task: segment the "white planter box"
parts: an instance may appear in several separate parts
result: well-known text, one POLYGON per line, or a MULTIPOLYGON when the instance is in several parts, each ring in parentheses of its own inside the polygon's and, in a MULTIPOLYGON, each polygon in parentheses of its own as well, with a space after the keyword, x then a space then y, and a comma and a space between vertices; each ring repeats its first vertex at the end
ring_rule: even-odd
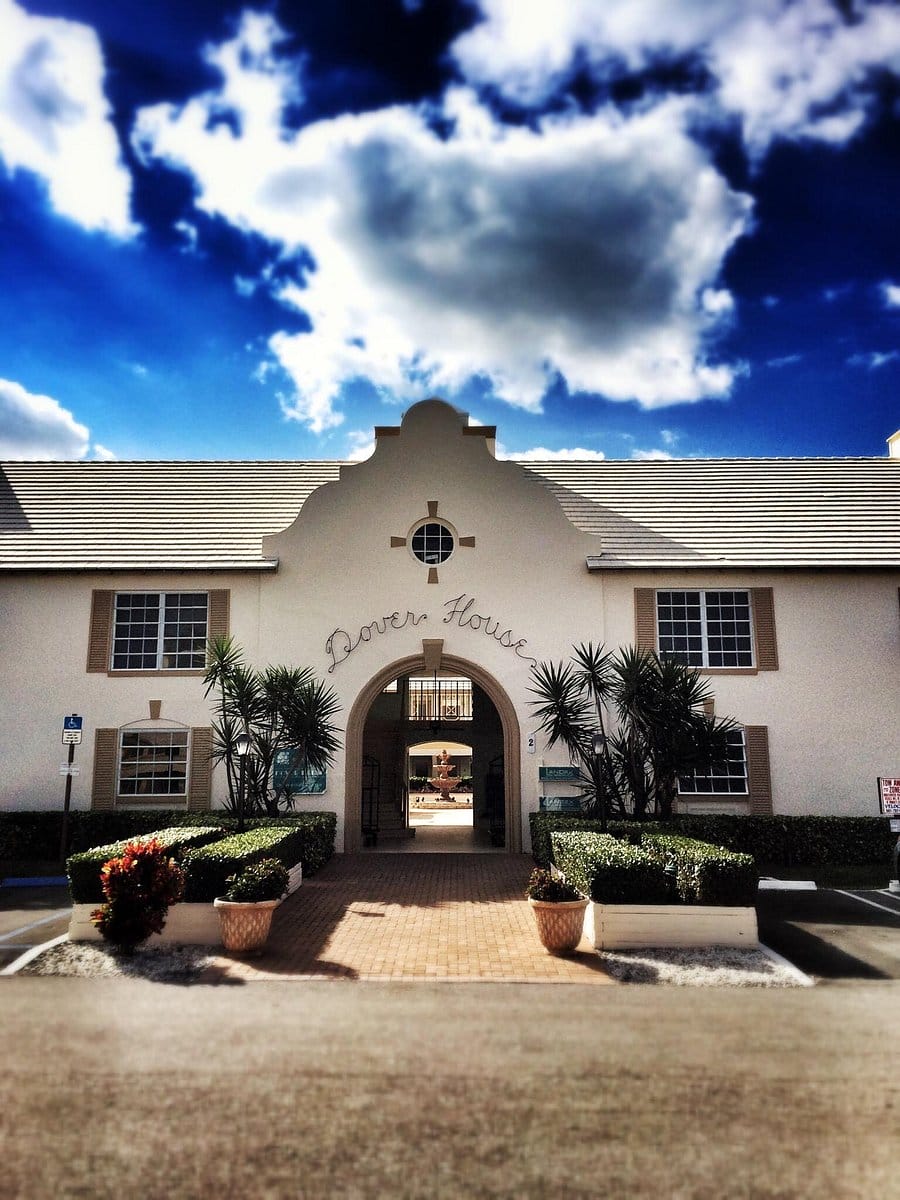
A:
MULTIPOLYGON (((183 902, 170 907, 163 933, 151 935, 143 945, 148 947, 173 944, 194 945, 221 945, 219 918, 211 902, 183 902)), ((99 905, 95 903, 80 903, 73 906, 69 929, 69 941, 101 941, 102 937, 90 919, 90 915, 99 905)), ((302 882, 302 864, 298 863, 289 872, 288 896, 298 889, 302 882)))
POLYGON ((754 907, 732 907, 673 905, 608 905, 591 902, 586 910, 584 932, 596 949, 721 946, 751 948, 759 944, 756 911, 754 907))

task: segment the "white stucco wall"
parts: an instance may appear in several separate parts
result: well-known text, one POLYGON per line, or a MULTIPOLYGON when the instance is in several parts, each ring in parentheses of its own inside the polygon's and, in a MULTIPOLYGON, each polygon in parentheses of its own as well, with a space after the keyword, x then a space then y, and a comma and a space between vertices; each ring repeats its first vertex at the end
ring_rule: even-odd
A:
MULTIPOLYGON (((209 725, 209 711, 199 676, 110 676, 85 672, 92 588, 156 590, 230 589, 231 630, 251 661, 310 665, 337 690, 344 721, 361 689, 388 664, 422 651, 422 638, 442 638, 445 653, 475 663, 492 675, 516 707, 521 733, 523 844, 527 842, 527 813, 538 804, 537 768, 545 747, 526 753, 531 731, 528 657, 560 659, 574 642, 591 639, 613 647, 634 641, 634 587, 773 587, 780 670, 713 678, 718 713, 768 727, 775 811, 875 814, 877 775, 900 774, 900 633, 897 572, 733 571, 587 573, 584 557, 599 552, 598 540, 574 528, 544 485, 514 464, 494 460, 484 437, 462 433, 464 419, 443 404, 429 403, 410 410, 398 435, 382 436, 374 458, 343 470, 341 480, 315 491, 292 527, 264 541, 263 554, 280 559, 277 573, 29 573, 0 576, 0 754, 2 807, 55 808, 63 802, 61 718, 72 711, 85 718, 85 741, 75 754, 82 773, 73 782, 73 805, 90 806, 93 731, 149 716, 148 700, 162 700, 162 717, 189 725, 209 725), (405 537, 427 513, 427 501, 438 501, 437 517, 476 542, 474 548, 458 547, 433 584, 407 547, 391 548, 391 537, 405 537), (327 640, 342 629, 356 648, 327 653, 327 640), (463 622, 448 618, 459 595, 475 600, 463 622), (475 614, 492 619, 505 644, 476 627, 475 614)), ((344 755, 329 773, 327 794, 301 799, 301 807, 334 809, 339 816, 339 846, 343 844, 344 755)), ((225 780, 215 774, 213 799, 222 800, 225 780)), ((339 633, 333 646, 347 647, 339 633)))

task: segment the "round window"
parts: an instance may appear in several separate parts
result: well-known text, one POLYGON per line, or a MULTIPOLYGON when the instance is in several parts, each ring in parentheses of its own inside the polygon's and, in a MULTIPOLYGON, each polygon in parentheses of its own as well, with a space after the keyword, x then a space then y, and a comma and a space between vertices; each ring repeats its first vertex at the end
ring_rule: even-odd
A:
POLYGON ((421 562, 428 565, 436 565, 448 560, 454 549, 454 535, 447 526, 439 522, 430 521, 419 526, 412 535, 411 548, 413 555, 421 562))

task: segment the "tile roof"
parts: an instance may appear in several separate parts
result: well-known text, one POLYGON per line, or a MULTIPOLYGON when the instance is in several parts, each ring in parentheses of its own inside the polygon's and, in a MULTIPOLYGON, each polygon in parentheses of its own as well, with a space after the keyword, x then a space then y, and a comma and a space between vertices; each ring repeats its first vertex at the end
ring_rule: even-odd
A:
MULTIPOLYGON (((598 537, 596 553, 587 556, 590 569, 676 566, 800 566, 869 567, 900 566, 900 459, 758 459, 572 462, 519 462, 521 467, 539 477, 577 527, 598 537)), ((271 569, 277 564, 262 557, 262 537, 288 527, 313 489, 337 478, 342 463, 332 461, 236 462, 13 462, 0 465, 0 569, 271 569)))
POLYGON ((170 568, 271 569, 275 564, 262 558, 261 538, 289 526, 314 488, 338 478, 339 462, 13 462, 0 464, 0 569, 170 568))
POLYGON ((600 537, 597 555, 588 557, 590 569, 639 566, 900 566, 900 459, 690 459, 653 461, 555 462, 524 462, 520 465, 540 476, 577 527, 600 537))

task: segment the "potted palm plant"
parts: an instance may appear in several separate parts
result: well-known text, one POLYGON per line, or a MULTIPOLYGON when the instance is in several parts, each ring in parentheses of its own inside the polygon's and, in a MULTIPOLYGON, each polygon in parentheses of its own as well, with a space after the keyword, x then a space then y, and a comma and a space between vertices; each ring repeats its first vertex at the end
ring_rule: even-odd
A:
POLYGON ((280 861, 274 858, 265 858, 247 866, 226 880, 226 890, 223 896, 215 898, 213 903, 219 915, 223 946, 229 951, 238 953, 261 952, 268 936, 274 911, 282 901, 288 887, 289 872, 280 861))
POLYGON ((534 916, 540 941, 549 953, 560 954, 573 951, 581 940, 588 899, 582 896, 574 886, 544 868, 534 868, 525 893, 534 916))

